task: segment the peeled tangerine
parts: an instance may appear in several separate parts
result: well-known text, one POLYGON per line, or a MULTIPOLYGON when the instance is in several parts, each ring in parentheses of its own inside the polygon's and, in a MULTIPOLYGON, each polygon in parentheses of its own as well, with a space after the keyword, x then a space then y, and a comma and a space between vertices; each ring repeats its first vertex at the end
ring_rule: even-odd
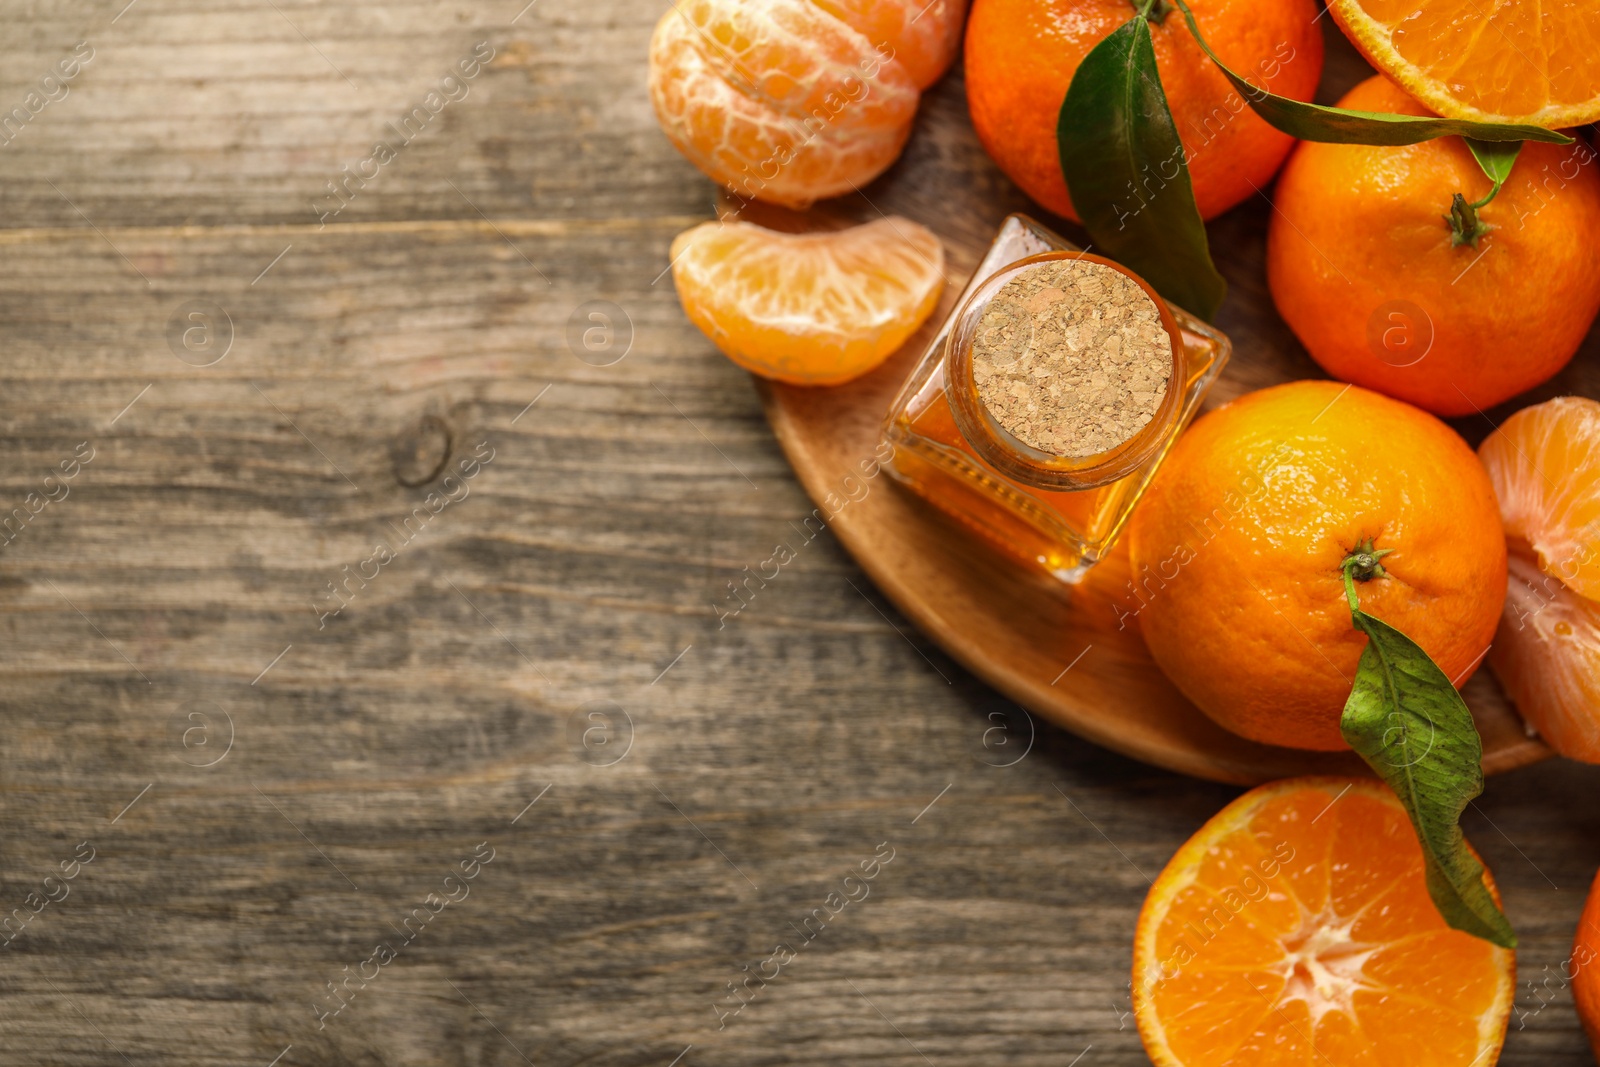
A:
POLYGON ((780 233, 745 222, 708 222, 678 235, 671 247, 674 283, 687 316, 735 363, 761 376, 801 385, 834 385, 856 377, 880 365, 933 312, 943 288, 943 251, 937 237, 924 227, 901 217, 889 217, 841 231, 801 234, 780 233))
POLYGON ((657 26, 649 48, 649 90, 659 122, 676 147, 702 171, 742 196, 802 209, 817 199, 844 194, 872 180, 897 158, 910 133, 920 93, 940 77, 952 59, 959 41, 965 0, 676 0, 657 26))
POLYGON ((1586 398, 1562 397, 1516 412, 1478 450, 1497 493, 1510 546, 1508 594, 1499 628, 1488 661, 1524 718, 1556 751, 1570 758, 1600 763, 1600 490, 1600 403, 1586 398))

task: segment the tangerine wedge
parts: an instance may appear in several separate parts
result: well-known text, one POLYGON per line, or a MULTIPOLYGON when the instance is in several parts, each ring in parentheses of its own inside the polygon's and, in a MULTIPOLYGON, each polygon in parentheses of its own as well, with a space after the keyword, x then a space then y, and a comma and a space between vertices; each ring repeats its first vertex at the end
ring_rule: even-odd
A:
POLYGON ((1426 889, 1421 851, 1406 813, 1389 788, 1370 779, 1301 778, 1262 785, 1228 804, 1183 846, 1154 883, 1139 918, 1134 951, 1134 1011, 1145 1049, 1157 1067, 1314 1067, 1463 1067, 1492 1063, 1505 1035, 1514 993, 1514 953, 1444 925, 1426 889))
POLYGON ((1443 116, 1481 121, 1531 123, 1553 128, 1580 125, 1600 118, 1600 24, 1590 3, 1576 2, 1482 4, 1480 0, 1329 0, 1328 7, 1341 27, 1373 66, 1403 86, 1410 94, 1443 116))
POLYGON ((1600 600, 1600 493, 1600 401, 1568 395, 1515 412, 1480 446, 1479 453, 1494 486, 1511 549, 1534 555, 1541 570, 1559 580, 1582 597, 1600 600))
POLYGON ((746 222, 708 222, 680 234, 671 245, 673 278, 686 315, 734 362, 758 375, 800 385, 834 385, 876 368, 922 324, 937 305, 944 283, 942 244, 929 229, 901 217, 888 217, 845 230, 803 234, 780 233, 746 222))

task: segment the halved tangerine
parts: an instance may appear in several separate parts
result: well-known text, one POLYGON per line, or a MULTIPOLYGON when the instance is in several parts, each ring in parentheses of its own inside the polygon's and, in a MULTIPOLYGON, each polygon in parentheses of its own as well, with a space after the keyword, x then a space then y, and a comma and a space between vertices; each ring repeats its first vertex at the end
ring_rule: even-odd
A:
POLYGON ((1552 128, 1574 126, 1600 119, 1600 24, 1592 4, 1570 0, 1550 3, 1484 3, 1474 0, 1329 0, 1329 10, 1363 55, 1375 66, 1440 115, 1481 121, 1530 123, 1552 128))
POLYGON ((845 230, 802 234, 781 233, 742 221, 706 222, 677 236, 671 247, 673 276, 681 303, 689 318, 734 362, 759 375, 805 386, 841 383, 876 368, 924 322, 937 304, 944 284, 942 244, 930 230, 905 218, 888 217, 845 230))
POLYGON ((1139 918, 1134 953, 1134 1010, 1145 1049, 1157 1067, 1314 1067, 1464 1067, 1492 1063, 1505 1034, 1514 992, 1514 952, 1447 927, 1428 896, 1420 847, 1405 811, 1388 787, 1369 779, 1298 778, 1260 786, 1230 803, 1181 848, 1153 885, 1139 918))

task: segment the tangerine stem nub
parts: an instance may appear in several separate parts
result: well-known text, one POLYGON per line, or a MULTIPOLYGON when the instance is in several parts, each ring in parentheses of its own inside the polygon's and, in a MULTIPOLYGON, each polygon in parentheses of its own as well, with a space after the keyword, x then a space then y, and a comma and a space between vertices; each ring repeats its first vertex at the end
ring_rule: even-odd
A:
POLYGON ((1381 562, 1382 558, 1390 553, 1393 549, 1376 549, 1372 538, 1368 538, 1352 550, 1341 563, 1341 571, 1347 579, 1364 582, 1385 576, 1386 572, 1381 562))
POLYGON ((1159 25, 1163 23, 1174 7, 1170 0, 1130 0, 1137 10, 1138 17, 1149 19, 1159 25))
POLYGON ((1458 192, 1453 195, 1449 214, 1443 216, 1452 233, 1452 247, 1459 247, 1464 244, 1476 249, 1480 239, 1492 230, 1493 226, 1481 220, 1477 214, 1477 209, 1485 205, 1493 194, 1476 203, 1468 202, 1462 194, 1458 192))

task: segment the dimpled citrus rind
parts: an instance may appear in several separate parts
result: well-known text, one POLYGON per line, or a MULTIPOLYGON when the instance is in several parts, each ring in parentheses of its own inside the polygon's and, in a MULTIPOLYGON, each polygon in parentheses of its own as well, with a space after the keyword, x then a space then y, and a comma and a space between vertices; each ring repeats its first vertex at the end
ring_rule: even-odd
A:
POLYGON ((1132 577, 1112 607, 1123 625, 1137 624, 1157 665, 1201 711, 1229 730, 1261 743, 1320 750, 1346 749, 1338 724, 1368 638, 1353 627, 1340 569, 1346 557, 1368 541, 1383 551, 1384 576, 1356 584, 1362 608, 1413 638, 1459 686, 1485 655, 1498 623, 1506 588, 1506 547, 1493 490, 1478 458, 1453 430, 1426 412, 1367 390, 1325 381, 1301 381, 1253 392, 1200 418, 1176 443, 1129 523, 1132 577))

